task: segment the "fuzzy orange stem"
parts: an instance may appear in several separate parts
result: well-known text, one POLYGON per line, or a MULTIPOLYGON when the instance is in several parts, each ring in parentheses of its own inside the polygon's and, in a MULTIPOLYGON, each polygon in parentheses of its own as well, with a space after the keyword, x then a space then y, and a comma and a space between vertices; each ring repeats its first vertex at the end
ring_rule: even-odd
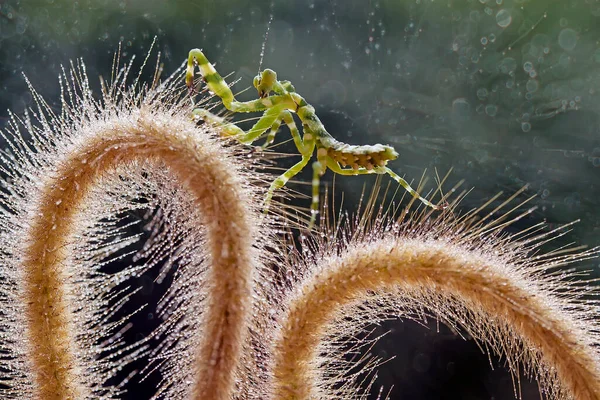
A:
POLYGON ((593 349, 586 344, 582 333, 565 312, 558 311, 544 294, 525 284, 518 274, 512 273, 498 261, 443 242, 427 242, 403 238, 382 240, 362 246, 352 247, 339 257, 332 257, 323 261, 321 273, 309 279, 298 292, 298 296, 293 299, 275 348, 274 379, 273 398, 290 400, 309 399, 314 393, 315 372, 311 370, 324 329, 342 306, 358 299, 368 291, 396 288, 425 288, 448 294, 478 305, 490 316, 503 319, 530 345, 539 350, 548 366, 555 369, 563 387, 577 400, 600 400, 600 367, 593 349))
POLYGON ((161 162, 168 166, 176 179, 190 191, 207 226, 212 266, 209 276, 210 286, 204 333, 197 355, 194 396, 198 399, 229 399, 244 336, 251 291, 251 211, 236 170, 224 155, 225 150, 200 134, 194 126, 183 119, 143 113, 129 122, 108 122, 91 134, 60 163, 55 173, 46 177, 30 227, 23 254, 26 284, 25 294, 31 356, 37 375, 37 399, 83 399, 90 395, 81 378, 82 369, 75 358, 69 297, 68 243, 73 233, 75 215, 98 178, 120 164, 135 161, 161 162))

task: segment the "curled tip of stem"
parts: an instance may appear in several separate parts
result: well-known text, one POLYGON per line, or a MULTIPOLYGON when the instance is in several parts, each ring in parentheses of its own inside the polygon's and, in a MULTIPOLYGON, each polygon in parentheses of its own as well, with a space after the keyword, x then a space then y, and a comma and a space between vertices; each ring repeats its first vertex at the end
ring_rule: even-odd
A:
MULTIPOLYGON (((597 351, 593 347, 595 327, 588 327, 591 307, 572 302, 568 296, 559 297, 555 289, 568 287, 568 282, 556 280, 542 281, 538 274, 519 267, 517 250, 514 257, 496 256, 463 242, 465 234, 448 232, 446 236, 436 239, 406 235, 379 235, 379 239, 370 239, 368 234, 350 243, 344 251, 317 257, 314 268, 316 272, 306 278, 292 296, 276 340, 273 368, 273 399, 312 399, 323 385, 315 368, 318 357, 323 357, 317 350, 329 327, 344 307, 370 297, 376 292, 402 294, 413 299, 417 296, 429 296, 436 299, 420 301, 434 312, 456 312, 457 307, 469 309, 468 313, 446 316, 438 314, 442 319, 459 321, 472 313, 473 321, 462 322, 469 332, 478 332, 479 339, 497 344, 491 348, 504 350, 517 363, 529 364, 538 375, 544 391, 555 394, 557 398, 574 398, 582 400, 600 399, 600 362, 597 351), (440 306, 439 301, 449 302, 440 306)), ((590 256, 585 253, 573 256, 572 260, 590 256)), ((543 265, 529 266, 537 271, 545 269, 543 265)), ((548 261, 546 268, 553 268, 552 262, 548 261)))
POLYGON ((69 290, 68 273, 65 269, 70 256, 66 250, 68 241, 73 237, 74 218, 90 190, 100 177, 122 163, 137 161, 151 165, 163 163, 168 166, 173 175, 191 194, 206 224, 212 265, 208 301, 210 305, 204 316, 206 327, 196 358, 195 399, 227 399, 234 388, 234 376, 244 338, 251 293, 253 214, 243 181, 237 174, 237 169, 224 156, 228 152, 207 135, 200 133, 185 116, 163 116, 158 113, 141 112, 137 115, 97 122, 81 135, 82 139, 60 159, 39 190, 38 207, 25 237, 22 264, 25 269, 26 307, 29 340, 31 344, 30 356, 35 367, 39 399, 85 398, 90 394, 78 365, 71 325, 73 321, 71 306, 68 302, 69 290))

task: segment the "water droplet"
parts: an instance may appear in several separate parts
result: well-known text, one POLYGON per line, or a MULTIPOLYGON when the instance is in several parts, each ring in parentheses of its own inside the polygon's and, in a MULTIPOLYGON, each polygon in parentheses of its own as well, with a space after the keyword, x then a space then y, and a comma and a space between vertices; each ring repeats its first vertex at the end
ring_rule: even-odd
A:
POLYGON ((488 104, 485 108, 485 112, 488 116, 493 117, 497 114, 497 110, 498 110, 497 106, 493 104, 488 104))
POLYGON ((509 11, 505 9, 501 9, 503 10, 499 10, 496 16, 496 21, 498 25, 502 28, 506 28, 510 25, 512 21, 512 17, 509 11))
POLYGON ((528 61, 523 64, 523 68, 525 72, 530 72, 533 68, 533 64, 529 61, 528 61))
POLYGON ((529 132, 531 129, 531 124, 528 122, 525 122, 521 123, 521 128, 523 132, 529 132))
POLYGON ((534 92, 538 90, 539 86, 539 84, 537 80, 531 79, 527 81, 526 87, 527 91, 532 92, 534 92))
POLYGON ((567 28, 561 31, 558 37, 559 46, 563 49, 568 51, 572 50, 576 47, 578 39, 577 34, 573 29, 567 28))
POLYGON ((570 57, 566 54, 563 53, 559 58, 559 65, 564 66, 562 67, 567 67, 569 66, 571 61, 570 57))
POLYGON ((452 110, 455 115, 459 117, 468 117, 470 113, 470 105, 466 99, 464 98, 456 98, 452 103, 452 110))
POLYGON ((488 42, 488 38, 486 37, 482 37, 480 41, 481 41, 481 44, 485 46, 485 44, 486 46, 488 42))
POLYGON ((481 88, 477 90, 477 94, 478 98, 482 100, 486 98, 488 95, 488 90, 485 88, 481 88))
POLYGON ((528 54, 536 58, 541 57, 542 53, 542 48, 531 43, 527 43, 527 44, 523 46, 523 53, 524 55, 528 54))

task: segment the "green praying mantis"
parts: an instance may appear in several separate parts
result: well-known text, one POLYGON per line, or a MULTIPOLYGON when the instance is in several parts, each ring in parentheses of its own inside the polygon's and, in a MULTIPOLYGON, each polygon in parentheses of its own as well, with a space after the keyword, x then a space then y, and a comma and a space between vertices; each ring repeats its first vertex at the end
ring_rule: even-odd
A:
POLYGON ((343 175, 388 174, 408 192, 427 206, 437 210, 444 208, 430 202, 413 189, 408 182, 387 167, 388 162, 397 158, 398 154, 392 146, 379 144, 371 145, 351 145, 337 140, 327 131, 310 104, 296 92, 294 86, 288 81, 278 81, 276 72, 270 69, 265 69, 254 78, 253 85, 258 92, 258 99, 242 102, 236 100, 230 88, 199 48, 189 51, 186 74, 186 84, 192 95, 195 90, 194 84, 195 70, 197 65, 201 76, 210 91, 220 98, 225 108, 235 113, 264 112, 258 121, 247 132, 204 109, 197 108, 192 111, 194 117, 219 125, 222 135, 232 137, 244 144, 251 144, 269 130, 264 147, 272 143, 282 123, 286 125, 290 131, 295 145, 301 156, 301 160, 277 177, 270 186, 264 202, 264 211, 268 210, 269 205, 276 190, 281 188, 310 162, 316 149, 316 160, 313 164, 311 215, 309 229, 314 225, 318 213, 320 177, 329 169, 335 173, 343 175), (302 136, 295 123, 292 113, 296 113, 302 124, 302 136))

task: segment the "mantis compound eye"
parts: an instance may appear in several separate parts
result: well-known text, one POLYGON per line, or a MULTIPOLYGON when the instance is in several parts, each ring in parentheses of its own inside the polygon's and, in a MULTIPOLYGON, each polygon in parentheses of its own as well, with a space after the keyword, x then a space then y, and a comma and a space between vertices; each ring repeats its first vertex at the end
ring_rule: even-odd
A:
POLYGON ((261 74, 261 82, 263 86, 267 87, 272 88, 275 83, 277 80, 277 76, 276 72, 270 69, 265 69, 261 74))
POLYGON ((260 84, 261 78, 260 80, 260 75, 258 75, 254 77, 253 81, 253 85, 258 91, 258 88, 260 84))

